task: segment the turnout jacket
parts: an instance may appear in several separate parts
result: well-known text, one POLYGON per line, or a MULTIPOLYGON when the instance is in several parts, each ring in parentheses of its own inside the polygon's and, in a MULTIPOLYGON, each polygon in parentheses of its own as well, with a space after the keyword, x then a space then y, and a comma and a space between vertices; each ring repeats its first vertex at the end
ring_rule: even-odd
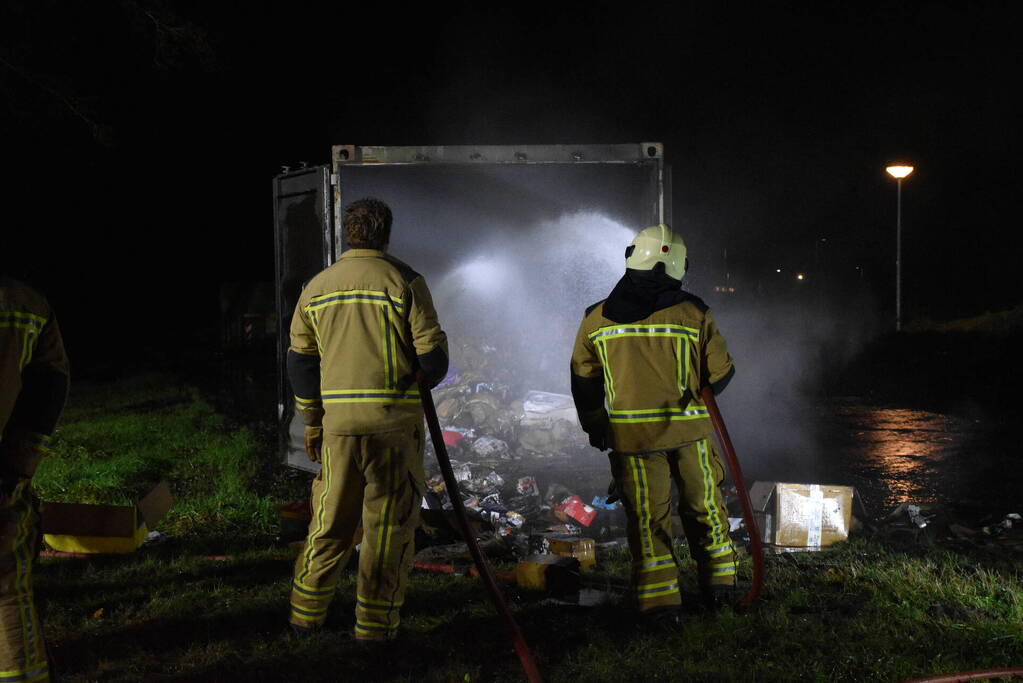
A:
POLYGON ((641 453, 674 449, 686 443, 710 437, 712 430, 708 412, 699 395, 701 388, 710 384, 717 394, 734 374, 733 360, 708 308, 700 299, 679 289, 677 281, 638 276, 630 270, 609 298, 588 308, 576 336, 571 362, 572 390, 582 426, 590 435, 609 429, 609 447, 620 453, 641 453), (664 285, 666 281, 674 282, 674 287, 664 285))
POLYGON ((343 253, 338 262, 316 275, 303 289, 293 315, 288 360, 289 375, 295 395, 295 405, 307 425, 321 426, 328 432, 345 436, 385 432, 423 421, 416 372, 421 369, 432 387, 446 375, 448 360, 446 335, 439 325, 431 296, 423 277, 401 261, 379 250, 351 249, 343 253))
POLYGON ((54 429, 65 402, 69 383, 69 363, 58 326, 47 301, 40 293, 20 282, 0 275, 0 475, 31 476, 42 453, 41 446, 54 429))

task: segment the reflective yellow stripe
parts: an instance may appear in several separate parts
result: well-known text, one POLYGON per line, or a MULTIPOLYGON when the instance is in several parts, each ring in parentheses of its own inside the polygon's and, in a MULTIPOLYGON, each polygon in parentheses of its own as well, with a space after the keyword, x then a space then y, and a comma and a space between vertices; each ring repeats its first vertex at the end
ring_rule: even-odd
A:
POLYGON ((36 331, 40 330, 39 326, 31 322, 23 322, 7 320, 7 321, 0 320, 0 328, 29 329, 36 331))
POLYGON ((637 596, 641 599, 653 597, 659 597, 679 592, 678 579, 655 584, 641 585, 637 586, 637 596))
POLYGON ((675 559, 670 555, 663 556, 660 556, 642 564, 639 569, 640 573, 649 572, 660 570, 670 566, 675 566, 675 559))
POLYGON ((377 388, 367 389, 358 388, 344 389, 321 389, 321 400, 323 404, 360 403, 408 404, 421 402, 420 395, 417 387, 414 385, 404 391, 396 389, 381 389, 377 388))
POLYGON ((394 491, 395 477, 393 464, 394 449, 387 448, 384 455, 384 466, 387 471, 387 488, 388 494, 385 500, 377 535, 377 576, 383 575, 384 566, 389 553, 390 537, 390 519, 394 501, 393 497, 390 492, 394 491))
POLYGON ((649 558, 649 561, 641 563, 641 566, 652 566, 667 559, 674 561, 671 555, 657 555, 659 556, 649 558))
POLYGON ((38 328, 44 326, 48 321, 47 317, 23 311, 4 311, 0 313, 4 317, 16 318, 36 323, 38 328))
POLYGON ((706 548, 706 552, 711 556, 721 555, 730 552, 732 549, 731 543, 706 548))
POLYGON ((324 294, 316 295, 310 298, 310 303, 321 301, 325 299, 339 295, 357 295, 380 296, 386 297, 396 304, 403 305, 403 299, 389 294, 386 291, 378 290, 352 289, 354 290, 339 290, 324 294))
POLYGON ((311 616, 297 612, 293 607, 291 614, 294 618, 314 624, 324 622, 327 616, 325 612, 323 615, 311 616))
POLYGON ((37 340, 38 334, 35 329, 27 329, 25 332, 25 337, 23 341, 22 354, 20 365, 20 370, 23 370, 31 361, 33 354, 35 344, 33 340, 37 340))
POLYGON ((331 461, 330 452, 330 448, 325 446, 323 450, 322 462, 324 487, 319 500, 319 507, 317 517, 318 526, 316 531, 308 537, 304 557, 304 567, 302 573, 295 580, 300 583, 309 576, 311 569, 312 556, 314 547, 314 541, 324 532, 325 522, 324 518, 325 514, 325 502, 330 486, 330 465, 331 461))
POLYGON ((378 613, 382 614, 386 614, 394 610, 394 608, 373 607, 369 607, 364 605, 359 605, 360 609, 365 612, 378 613))
POLYGON ((312 297, 304 309, 308 314, 333 306, 353 303, 358 304, 366 304, 404 309, 403 299, 389 295, 386 291, 370 290, 340 290, 312 297))
POLYGON ((381 305, 379 319, 379 341, 380 345, 381 361, 383 365, 383 382, 385 387, 391 390, 390 377, 390 368, 387 362, 388 356, 387 321, 386 308, 381 305))
POLYGON ((307 311, 308 317, 312 326, 318 350, 324 348, 321 342, 317 316, 315 311, 307 311))
POLYGON ((340 403, 383 403, 390 404, 392 403, 407 404, 421 403, 421 398, 366 398, 348 398, 324 399, 323 403, 337 404, 340 403))
POLYGON ((369 388, 365 389, 361 388, 353 388, 351 389, 325 389, 321 390, 321 394, 341 393, 348 394, 368 394, 383 395, 394 394, 419 397, 418 389, 411 389, 403 391, 392 389, 369 388))
POLYGON ((709 451, 707 439, 703 439, 697 443, 698 463, 703 473, 704 494, 703 498, 704 506, 708 516, 708 522, 711 529, 711 541, 717 545, 725 542, 720 513, 714 501, 714 493, 716 488, 709 462, 709 451))
POLYGON ((398 602, 379 600, 367 598, 360 595, 358 595, 356 600, 360 603, 364 603, 367 605, 371 605, 383 607, 396 608, 401 606, 404 602, 398 602))
POLYGON ((382 633, 386 634, 397 629, 399 624, 397 623, 392 625, 376 624, 364 622, 357 622, 355 628, 356 631, 366 634, 378 634, 382 633))
POLYGON ((23 331, 19 355, 18 366, 19 372, 23 371, 30 361, 36 344, 38 340, 40 329, 35 323, 30 322, 4 321, 0 321, 0 328, 7 328, 23 331))
POLYGON ((328 606, 318 607, 310 607, 292 602, 291 603, 292 609, 297 612, 306 616, 315 617, 326 614, 328 610, 328 606))
POLYGON ((320 399, 306 399, 299 397, 297 395, 293 397, 300 408, 304 408, 313 407, 320 403, 320 399))
POLYGON ((28 484, 22 484, 14 490, 11 508, 19 515, 12 549, 15 562, 15 574, 13 587, 18 607, 24 657, 24 661, 31 663, 31 668, 46 663, 42 650, 42 638, 31 594, 32 549, 28 548, 29 524, 29 517, 24 510, 28 484))
POLYGON ((610 367, 606 348, 602 342, 598 342, 595 346, 602 364, 605 380, 605 386, 607 390, 608 402, 609 407, 613 408, 615 401, 615 391, 614 382, 610 367))
POLYGON ((654 551, 650 526, 650 517, 649 486, 646 474, 645 464, 642 458, 626 456, 633 470, 639 530, 641 542, 641 552, 645 559, 652 559, 654 551))
POLYGON ((29 683, 48 679, 49 675, 47 662, 40 662, 33 665, 27 668, 4 671, 0 671, 0 683, 14 682, 23 683, 29 683))
POLYGON ((601 327, 587 335, 592 342, 601 339, 614 339, 630 337, 672 337, 683 336, 699 339, 699 330, 675 324, 663 323, 661 324, 649 324, 641 325, 627 324, 601 327))
POLYGON ((315 598, 322 596, 332 596, 336 590, 337 584, 321 588, 313 588, 295 579, 293 582, 293 589, 295 589, 301 593, 315 598))
POLYGON ((613 423, 636 423, 695 420, 709 418, 709 412, 704 406, 685 410, 677 409, 643 409, 610 411, 609 420, 613 423))
POLYGON ((328 389, 320 390, 320 401, 325 404, 350 403, 373 403, 394 404, 399 403, 403 404, 420 403, 419 390, 410 388, 404 391, 393 389, 328 389))

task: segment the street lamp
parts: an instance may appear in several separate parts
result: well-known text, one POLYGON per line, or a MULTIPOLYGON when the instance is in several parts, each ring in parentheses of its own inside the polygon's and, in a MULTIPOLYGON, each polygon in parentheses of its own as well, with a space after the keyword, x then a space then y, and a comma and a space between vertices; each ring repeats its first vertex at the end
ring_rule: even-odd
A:
POLYGON ((893 165, 886 168, 887 173, 897 180, 897 232, 896 255, 896 331, 901 331, 901 323, 902 319, 901 312, 901 189, 902 181, 913 172, 914 167, 907 165, 893 165))

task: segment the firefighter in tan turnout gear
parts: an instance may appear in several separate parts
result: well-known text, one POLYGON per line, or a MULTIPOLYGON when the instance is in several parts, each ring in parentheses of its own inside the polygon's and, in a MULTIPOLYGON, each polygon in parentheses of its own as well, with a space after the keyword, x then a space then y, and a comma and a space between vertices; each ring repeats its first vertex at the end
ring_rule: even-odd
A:
POLYGON ((361 520, 363 531, 359 557, 354 634, 359 640, 389 640, 396 636, 411 560, 423 486, 423 413, 415 377, 422 370, 431 388, 443 379, 448 367, 447 343, 423 277, 387 253, 392 217, 385 203, 365 198, 348 206, 343 217, 349 250, 305 286, 293 315, 287 365, 297 408, 306 423, 306 449, 310 459, 323 463, 311 493, 312 518, 305 547, 296 563, 292 585, 290 622, 298 634, 322 625, 361 520))
POLYGON ((68 388, 69 365, 56 321, 44 297, 27 286, 0 273, 0 681, 39 681, 50 680, 43 636, 34 604, 31 573, 39 543, 38 502, 31 488, 31 480, 63 408, 68 388))
POLYGON ((612 450, 609 456, 616 488, 625 505, 635 598, 641 614, 658 622, 680 620, 679 560, 671 537, 671 482, 677 485, 680 496, 679 511, 706 604, 720 602, 735 583, 735 558, 728 534, 729 524, 720 488, 724 472, 711 437, 710 415, 698 396, 702 387, 710 385, 717 394, 734 375, 733 363, 707 306, 698 298, 680 289, 688 265, 684 241, 665 224, 643 229, 626 250, 626 272, 607 299, 589 307, 580 326, 571 359, 572 390, 581 424, 595 447, 612 450))

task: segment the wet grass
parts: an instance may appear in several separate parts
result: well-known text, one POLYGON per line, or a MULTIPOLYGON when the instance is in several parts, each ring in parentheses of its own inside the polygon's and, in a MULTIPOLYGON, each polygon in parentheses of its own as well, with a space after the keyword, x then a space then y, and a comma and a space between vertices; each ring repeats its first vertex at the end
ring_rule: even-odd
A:
MULTIPOLYGON (((158 527, 168 540, 125 556, 72 559, 42 558, 36 574, 37 597, 57 672, 67 681, 209 680, 487 681, 522 680, 517 660, 477 578, 413 573, 403 616, 403 639, 384 653, 359 647, 350 636, 355 586, 354 573, 345 572, 326 629, 308 638, 293 638, 285 624, 293 549, 276 545, 273 503, 295 491, 295 480, 261 465, 270 454, 251 431, 229 424, 191 389, 154 377, 78 393, 54 444, 58 453, 36 477, 40 490, 70 500, 81 495, 111 503, 130 499, 156 475, 168 478, 177 497, 174 509, 158 527)), ((896 550, 879 541, 857 539, 827 552, 769 557, 763 600, 747 613, 696 614, 683 630, 667 633, 642 629, 618 600, 596 608, 546 604, 544 595, 507 588, 513 607, 547 681, 893 681, 927 674, 1023 664, 1023 572, 1019 559, 966 555, 936 546, 896 550)), ((600 571, 619 581, 628 575, 626 553, 616 551, 601 561, 600 571)), ((688 594, 693 593, 691 568, 684 577, 688 594)))

